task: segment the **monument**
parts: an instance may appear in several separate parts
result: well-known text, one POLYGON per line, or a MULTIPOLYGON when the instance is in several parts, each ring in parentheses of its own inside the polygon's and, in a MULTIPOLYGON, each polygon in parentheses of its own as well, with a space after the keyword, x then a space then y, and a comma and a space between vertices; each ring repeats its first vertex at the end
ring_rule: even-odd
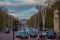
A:
POLYGON ((54 10, 54 21, 53 19, 54 23, 54 30, 55 32, 59 32, 59 10, 55 9, 57 10, 54 10))

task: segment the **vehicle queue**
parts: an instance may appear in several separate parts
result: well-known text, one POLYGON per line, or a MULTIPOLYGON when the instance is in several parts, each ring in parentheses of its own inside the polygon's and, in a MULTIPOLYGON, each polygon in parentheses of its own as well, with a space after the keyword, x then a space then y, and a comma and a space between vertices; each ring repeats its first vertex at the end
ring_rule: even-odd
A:
POLYGON ((16 33, 16 38, 27 39, 30 37, 31 38, 37 38, 39 35, 39 39, 40 37, 41 39, 47 37, 49 39, 55 39, 57 35, 56 34, 53 30, 47 30, 49 31, 44 30, 40 31, 36 28, 23 27, 25 29, 23 30, 18 30, 16 33))

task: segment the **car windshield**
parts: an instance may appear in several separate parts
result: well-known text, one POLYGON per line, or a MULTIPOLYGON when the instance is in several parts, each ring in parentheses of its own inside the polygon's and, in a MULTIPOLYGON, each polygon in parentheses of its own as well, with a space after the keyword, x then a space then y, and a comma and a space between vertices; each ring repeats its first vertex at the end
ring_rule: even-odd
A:
POLYGON ((36 32, 35 31, 31 31, 30 34, 36 34, 36 32))
POLYGON ((9 30, 7 28, 4 30, 9 30))
POLYGON ((33 31, 38 32, 38 30, 37 29, 33 29, 33 31))
POLYGON ((22 34, 19 30, 18 32, 17 30, 16 35, 22 35, 22 34))
POLYGON ((54 32, 50 31, 49 30, 48 35, 54 35, 54 32))
POLYGON ((27 35, 29 33, 25 32, 22 32, 22 35, 27 35))

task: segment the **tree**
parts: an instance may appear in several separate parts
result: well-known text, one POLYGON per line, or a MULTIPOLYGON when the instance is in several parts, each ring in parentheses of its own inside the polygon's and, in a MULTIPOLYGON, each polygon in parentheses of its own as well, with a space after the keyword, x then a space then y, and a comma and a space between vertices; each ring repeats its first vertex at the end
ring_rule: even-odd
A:
MULTIPOLYGON (((11 15, 8 14, 8 10, 6 8, 2 7, 0 7, 0 28, 4 29, 5 27, 9 27, 6 25, 9 25, 10 28, 11 24, 13 25, 13 21, 16 19, 12 16, 12 17, 13 18, 7 16, 11 16, 11 15)), ((13 27, 13 26, 12 25, 12 27, 13 27)))
MULTIPOLYGON (((59 10, 59 28, 60 26, 60 0, 55 0, 51 1, 53 0, 49 0, 45 2, 48 3, 49 7, 50 5, 52 9, 53 7, 54 10, 57 9, 59 10)), ((53 11, 53 10, 52 10, 52 11, 53 11)))

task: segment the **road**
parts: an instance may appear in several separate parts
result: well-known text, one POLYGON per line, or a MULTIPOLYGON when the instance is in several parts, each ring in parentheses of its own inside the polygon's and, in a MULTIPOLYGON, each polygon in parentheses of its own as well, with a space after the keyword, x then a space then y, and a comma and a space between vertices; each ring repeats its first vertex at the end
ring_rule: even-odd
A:
MULTIPOLYGON (((35 38, 25 39, 16 38, 15 40, 39 40, 35 38)), ((58 40, 56 39, 44 39, 45 40, 58 40)), ((42 39, 40 39, 40 40, 44 40, 42 39)))
POLYGON ((0 40, 13 40, 13 32, 12 31, 9 33, 0 32, 0 40))
POLYGON ((14 40, 36 40, 36 38, 24 39, 17 38, 14 40))
POLYGON ((56 39, 49 39, 45 38, 47 39, 42 39, 38 37, 36 38, 31 38, 25 39, 15 38, 15 40, 56 40, 60 40, 60 39, 54 38, 56 39), (38 39, 38 38, 39 38, 40 39, 38 39))
MULTIPOLYGON (((0 33, 0 40, 13 40, 13 32, 11 31, 10 33, 0 33)), ((15 40, 37 40, 37 38, 21 39, 20 38, 17 38, 15 37, 15 40)), ((46 39, 46 40, 59 40, 59 39, 46 39)), ((39 39, 42 40, 42 39, 39 39)), ((16 36, 16 35, 15 35, 16 36)))

